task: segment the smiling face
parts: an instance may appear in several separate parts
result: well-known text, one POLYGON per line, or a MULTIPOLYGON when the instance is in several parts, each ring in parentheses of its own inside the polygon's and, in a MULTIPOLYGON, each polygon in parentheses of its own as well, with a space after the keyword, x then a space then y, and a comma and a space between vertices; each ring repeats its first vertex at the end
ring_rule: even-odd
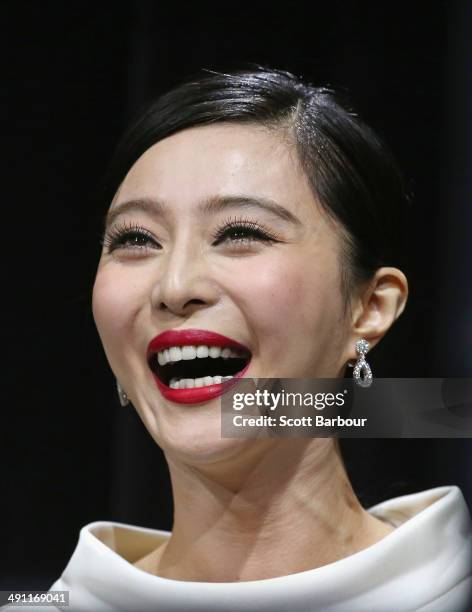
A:
POLYGON ((146 358, 150 341, 166 330, 202 330, 218 333, 248 348, 251 358, 244 376, 297 378, 336 377, 342 375, 346 361, 347 325, 344 315, 340 275, 340 234, 322 211, 297 160, 296 148, 274 131, 247 124, 218 124, 188 129, 164 139, 147 150, 131 168, 111 203, 107 232, 93 290, 93 315, 111 368, 132 401, 149 432, 164 451, 185 457, 187 461, 210 461, 236 453, 249 439, 221 439, 219 398, 189 405, 171 400, 159 388, 146 358))

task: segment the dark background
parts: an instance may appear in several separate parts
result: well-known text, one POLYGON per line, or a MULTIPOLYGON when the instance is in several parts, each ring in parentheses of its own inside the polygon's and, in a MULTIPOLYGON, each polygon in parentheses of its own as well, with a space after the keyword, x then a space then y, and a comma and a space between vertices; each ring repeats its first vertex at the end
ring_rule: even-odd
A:
MULTIPOLYGON (((161 455, 132 409, 119 407, 114 385, 91 315, 91 288, 99 256, 102 219, 110 202, 100 201, 99 185, 117 140, 127 123, 148 100, 201 68, 222 69, 240 67, 249 61, 290 70, 318 84, 331 85, 347 93, 361 115, 391 146, 414 192, 414 210, 408 227, 410 300, 406 311, 369 359, 375 376, 471 376, 472 367, 472 291, 470 278, 472 210, 470 200, 471 128, 471 55, 472 12, 470 2, 331 2, 287 3, 278 7, 257 5, 144 2, 106 3, 78 2, 3 5, 2 83, 6 98, 3 116, 2 238, 6 241, 2 289, 3 336, 6 350, 2 389, 1 441, 2 459, 0 588, 47 588, 58 578, 75 547, 80 527, 93 520, 113 520, 170 530, 172 511, 167 469, 161 455)), ((343 440, 344 455, 357 493, 366 507, 390 497, 445 484, 458 484, 472 505, 472 480, 469 474, 471 440, 385 440, 343 440)))

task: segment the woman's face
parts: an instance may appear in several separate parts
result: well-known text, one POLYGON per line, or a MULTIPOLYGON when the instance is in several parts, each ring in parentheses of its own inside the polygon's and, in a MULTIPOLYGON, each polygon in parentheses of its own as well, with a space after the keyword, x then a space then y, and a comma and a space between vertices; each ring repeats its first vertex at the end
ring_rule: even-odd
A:
MULTIPOLYGON (((255 125, 219 124, 184 130, 165 139, 148 149, 131 168, 114 198, 109 211, 110 221, 96 276, 93 293, 93 314, 110 366, 136 408, 147 429, 162 449, 195 462, 214 461, 238 452, 248 439, 221 439, 219 397, 196 403, 181 403, 176 392, 163 392, 148 362, 150 342, 165 330, 201 330, 218 333, 248 348, 251 360, 243 376, 262 378, 280 377, 291 378, 340 377, 347 359, 347 330, 340 288, 340 239, 333 225, 322 212, 297 161, 295 146, 276 133, 255 125)), ((183 358, 176 379, 184 376, 186 364, 199 362, 183 358)), ((154 354, 150 360, 156 373, 158 357, 154 354)))

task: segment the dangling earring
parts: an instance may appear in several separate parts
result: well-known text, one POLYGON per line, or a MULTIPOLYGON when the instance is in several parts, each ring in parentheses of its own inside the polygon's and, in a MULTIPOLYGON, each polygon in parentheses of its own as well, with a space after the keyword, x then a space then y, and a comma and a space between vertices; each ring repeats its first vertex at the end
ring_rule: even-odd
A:
POLYGON ((117 379, 116 381, 117 389, 120 403, 123 407, 127 406, 129 404, 129 400, 127 395, 122 388, 117 379))
POLYGON ((373 378, 372 372, 370 366, 365 358, 369 348, 369 343, 365 339, 361 339, 355 344, 356 351, 359 356, 354 366, 353 377, 357 384, 362 387, 368 387, 372 384, 373 378), (363 378, 361 374, 362 370, 364 374, 363 378))

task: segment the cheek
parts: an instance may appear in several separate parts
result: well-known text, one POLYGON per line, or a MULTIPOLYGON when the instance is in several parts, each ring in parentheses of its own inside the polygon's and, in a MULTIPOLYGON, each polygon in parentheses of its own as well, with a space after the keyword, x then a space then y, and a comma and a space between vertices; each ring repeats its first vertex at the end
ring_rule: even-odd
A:
POLYGON ((116 345, 122 343, 131 327, 137 308, 137 297, 139 293, 136 286, 136 282, 126 274, 118 274, 104 268, 97 272, 92 295, 92 309, 95 322, 106 352, 108 348, 112 349, 116 345))
POLYGON ((296 346, 303 341, 307 333, 328 334, 339 317, 341 305, 336 262, 323 260, 323 265, 307 265, 306 258, 295 257, 291 258, 285 256, 258 262, 256 274, 250 265, 233 277, 240 279, 237 287, 233 286, 235 295, 244 296, 244 304, 241 306, 247 314, 256 336, 262 336, 269 339, 271 345, 280 344, 286 345, 288 334, 296 346))

